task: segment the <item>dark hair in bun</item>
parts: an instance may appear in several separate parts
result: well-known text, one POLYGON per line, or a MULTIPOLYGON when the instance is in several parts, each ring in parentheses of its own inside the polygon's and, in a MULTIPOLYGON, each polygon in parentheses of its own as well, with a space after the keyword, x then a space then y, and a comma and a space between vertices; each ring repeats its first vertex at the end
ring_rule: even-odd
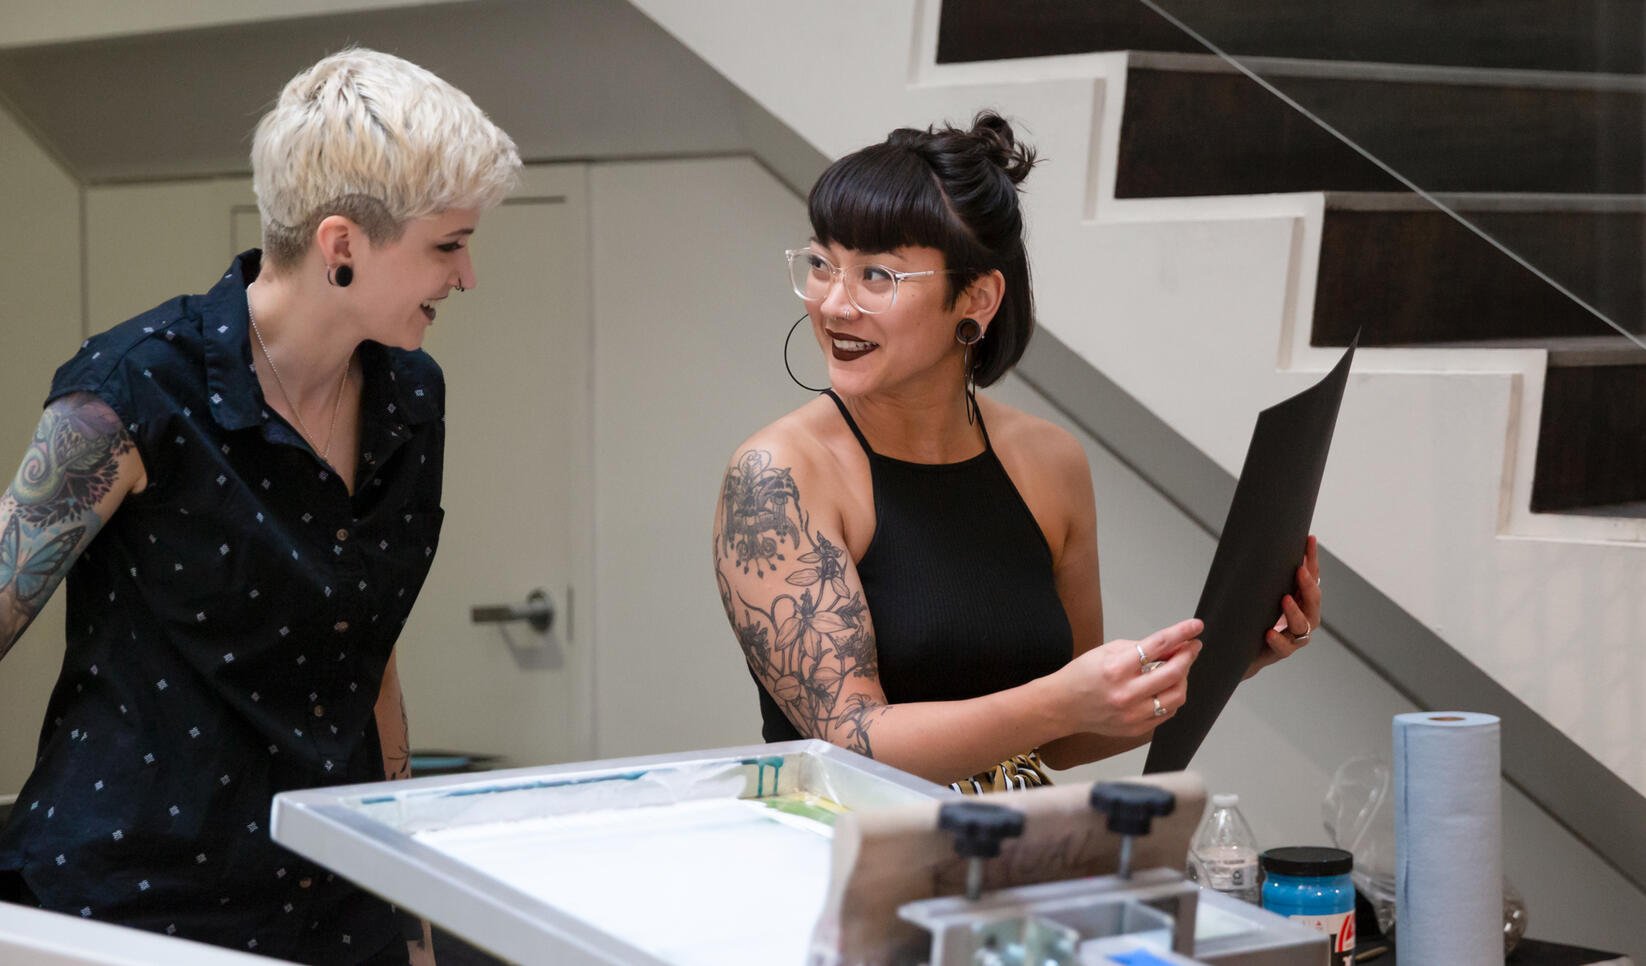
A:
POLYGON ((865 252, 884 252, 906 246, 930 247, 942 251, 949 274, 946 307, 978 276, 998 268, 1006 279, 1003 299, 985 337, 973 351, 973 375, 978 385, 989 386, 1017 364, 1034 329, 1032 296, 1017 187, 1037 161, 1034 149, 1016 140, 1009 122, 990 110, 978 113, 969 131, 947 126, 893 131, 884 142, 866 147, 833 163, 812 187, 807 203, 815 240, 865 252))

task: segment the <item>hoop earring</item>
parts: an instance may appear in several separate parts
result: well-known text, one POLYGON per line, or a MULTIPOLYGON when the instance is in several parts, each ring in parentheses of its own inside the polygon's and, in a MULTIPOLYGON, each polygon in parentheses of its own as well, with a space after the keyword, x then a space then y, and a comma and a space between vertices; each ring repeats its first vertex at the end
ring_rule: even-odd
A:
POLYGON ((353 271, 351 265, 344 264, 333 267, 328 267, 327 276, 328 283, 336 287, 348 287, 353 281, 353 271))
POLYGON ((795 331, 801 324, 809 319, 809 314, 800 317, 791 327, 785 339, 783 353, 784 364, 790 378, 797 386, 815 393, 821 393, 827 390, 809 386, 801 381, 795 374, 789 362, 788 350, 790 342, 795 331))
POLYGON ((982 327, 976 320, 968 317, 957 323, 955 334, 956 340, 964 346, 964 356, 963 363, 964 373, 963 392, 967 413, 968 425, 972 425, 980 416, 976 400, 975 387, 975 375, 973 367, 973 348, 983 337, 982 327))

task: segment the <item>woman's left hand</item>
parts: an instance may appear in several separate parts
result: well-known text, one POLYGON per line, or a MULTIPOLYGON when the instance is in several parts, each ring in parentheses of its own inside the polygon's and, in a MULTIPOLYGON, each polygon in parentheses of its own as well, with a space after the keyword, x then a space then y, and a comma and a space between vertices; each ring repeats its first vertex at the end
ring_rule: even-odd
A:
POLYGON ((1266 646, 1248 668, 1245 677, 1249 678, 1264 668, 1290 656, 1308 643, 1313 631, 1319 628, 1321 619, 1321 595, 1316 538, 1311 535, 1306 540, 1305 557, 1297 572, 1294 592, 1283 597, 1281 604, 1282 613, 1273 628, 1267 631, 1265 638, 1266 646))

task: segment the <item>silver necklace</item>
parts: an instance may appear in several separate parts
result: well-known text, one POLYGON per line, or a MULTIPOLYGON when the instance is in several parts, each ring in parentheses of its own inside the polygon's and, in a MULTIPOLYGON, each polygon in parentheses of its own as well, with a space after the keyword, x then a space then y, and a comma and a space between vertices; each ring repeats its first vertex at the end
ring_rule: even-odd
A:
POLYGON ((321 459, 329 464, 329 450, 335 434, 336 423, 340 410, 341 399, 348 380, 349 370, 352 366, 352 360, 346 362, 335 400, 325 447, 318 446, 311 432, 307 428, 298 409, 289 393, 266 345, 248 300, 247 307, 249 320, 254 334, 284 399, 294 418, 300 433, 313 449, 319 450, 321 459))

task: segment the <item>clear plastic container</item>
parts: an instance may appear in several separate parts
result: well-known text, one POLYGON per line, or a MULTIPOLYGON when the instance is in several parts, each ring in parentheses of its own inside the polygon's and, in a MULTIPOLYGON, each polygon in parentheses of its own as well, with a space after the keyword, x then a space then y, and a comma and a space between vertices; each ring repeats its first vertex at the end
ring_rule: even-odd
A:
POLYGON ((1260 904, 1259 851, 1255 836, 1238 808, 1238 796, 1233 794, 1213 795, 1212 805, 1192 839, 1187 871, 1188 877, 1204 887, 1256 904, 1260 904))

